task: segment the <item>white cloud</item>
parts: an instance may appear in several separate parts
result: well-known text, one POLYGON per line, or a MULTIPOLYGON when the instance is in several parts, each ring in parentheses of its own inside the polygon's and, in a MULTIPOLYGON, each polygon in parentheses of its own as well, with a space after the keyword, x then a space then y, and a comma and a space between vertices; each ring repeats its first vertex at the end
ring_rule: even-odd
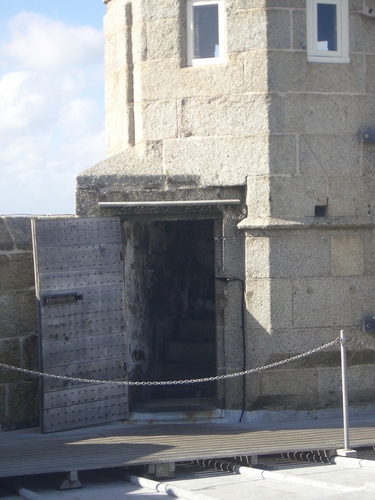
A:
POLYGON ((1 45, 1 55, 6 60, 21 65, 25 68, 54 72, 82 64, 90 64, 103 60, 102 35, 100 31, 90 26, 68 26, 58 21, 51 20, 39 14, 23 12, 13 17, 9 24, 10 39, 1 45))
POLYGON ((0 41, 0 54, 8 65, 0 78, 0 213, 72 213, 76 174, 103 159, 105 154, 104 113, 102 100, 103 76, 102 34, 92 27, 71 27, 36 14, 21 13, 10 22, 10 38, 6 41, 0 41))

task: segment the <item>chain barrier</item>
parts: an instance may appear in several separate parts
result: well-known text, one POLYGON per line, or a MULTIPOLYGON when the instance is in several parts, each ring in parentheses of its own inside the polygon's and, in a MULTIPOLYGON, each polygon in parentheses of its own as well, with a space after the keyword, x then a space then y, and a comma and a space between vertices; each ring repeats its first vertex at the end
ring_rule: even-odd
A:
POLYGON ((167 381, 117 381, 90 379, 58 375, 40 372, 23 368, 13 366, 8 364, 0 363, 0 368, 6 370, 10 370, 34 376, 74 382, 96 384, 106 384, 130 386, 168 386, 183 385, 223 380, 234 378, 255 373, 284 365, 311 355, 340 343, 340 339, 338 336, 335 340, 306 352, 294 356, 283 360, 259 367, 229 374, 208 377, 195 379, 167 381))

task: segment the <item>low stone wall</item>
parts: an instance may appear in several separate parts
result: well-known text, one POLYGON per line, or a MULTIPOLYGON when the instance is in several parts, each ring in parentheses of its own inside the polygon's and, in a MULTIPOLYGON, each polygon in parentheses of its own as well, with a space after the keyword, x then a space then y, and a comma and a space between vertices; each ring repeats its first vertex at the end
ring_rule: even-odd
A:
MULTIPOLYGON (((0 217, 0 362, 29 369, 38 369, 37 311, 35 299, 35 289, 30 217, 0 217)), ((12 371, 0 369, 0 429, 7 430, 38 425, 39 419, 39 383, 38 379, 12 371)))

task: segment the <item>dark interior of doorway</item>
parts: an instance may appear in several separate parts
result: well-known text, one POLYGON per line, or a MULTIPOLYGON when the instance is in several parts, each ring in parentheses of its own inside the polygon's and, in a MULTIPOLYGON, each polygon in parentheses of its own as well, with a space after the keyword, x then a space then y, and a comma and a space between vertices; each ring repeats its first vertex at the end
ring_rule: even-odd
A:
MULTIPOLYGON (((181 220, 179 221, 157 221, 148 225, 149 250, 146 265, 148 272, 147 290, 150 340, 149 374, 152 380, 183 380, 213 376, 216 372, 215 283, 214 240, 214 220, 181 220)), ((153 411, 204 410, 216 403, 216 382, 203 383, 172 386, 154 386, 143 391, 139 409, 146 408, 153 411)))

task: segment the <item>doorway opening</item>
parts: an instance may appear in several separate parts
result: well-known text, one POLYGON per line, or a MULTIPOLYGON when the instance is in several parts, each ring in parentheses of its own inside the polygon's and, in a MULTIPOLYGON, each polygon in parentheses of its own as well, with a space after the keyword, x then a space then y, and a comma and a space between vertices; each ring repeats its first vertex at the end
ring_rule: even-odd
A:
MULTIPOLYGON (((128 329, 131 333, 130 348, 131 357, 130 378, 134 380, 172 381, 209 377, 216 374, 215 282, 214 235, 214 220, 179 220, 171 221, 125 222, 125 286, 128 329)), ((216 403, 216 382, 206 382, 197 384, 142 387, 130 391, 130 405, 133 410, 158 411, 201 410, 214 407, 216 403)))

